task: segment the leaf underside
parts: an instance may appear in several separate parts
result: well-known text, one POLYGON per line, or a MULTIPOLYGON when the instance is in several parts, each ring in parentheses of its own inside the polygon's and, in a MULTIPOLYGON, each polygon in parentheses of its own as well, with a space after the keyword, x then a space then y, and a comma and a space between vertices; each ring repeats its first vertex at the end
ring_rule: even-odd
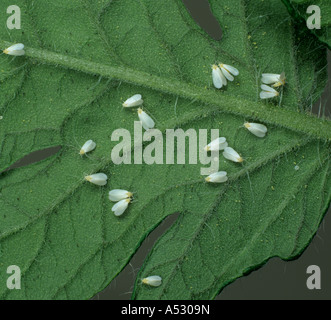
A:
MULTIPOLYGON (((326 0, 282 0, 288 9, 289 12, 295 20, 305 25, 308 18, 316 14, 315 7, 311 8, 315 10, 308 11, 312 13, 307 13, 307 9, 311 6, 318 6, 320 9, 320 29, 315 28, 311 30, 313 34, 315 34, 319 40, 331 49, 331 10, 330 1, 326 0)), ((315 24, 319 21, 313 20, 313 23, 315 24)))
MULTIPOLYGON (((275 256, 290 260, 302 253, 316 232, 330 202, 330 122, 309 115, 312 104, 322 93, 327 78, 325 50, 313 35, 294 26, 281 0, 210 0, 211 9, 224 32, 221 42, 213 40, 195 23, 180 0, 125 0, 117 1, 59 0, 53 2, 18 0, 16 4, 22 9, 23 30, 0 30, 0 48, 4 50, 5 44, 21 42, 27 45, 26 56, 14 58, 0 55, 0 114, 3 118, 0 122, 0 170, 4 170, 28 153, 61 144, 61 151, 52 157, 25 167, 2 172, 0 178, 0 299, 86 299, 101 291, 123 269, 146 236, 170 214, 180 212, 179 218, 154 246, 138 275, 133 295, 133 299, 212 299, 229 283, 275 256), (112 132, 122 127, 133 133, 133 122, 139 119, 135 109, 123 110, 122 102, 137 92, 143 95, 145 111, 153 116, 157 128, 207 129, 218 128, 229 144, 246 159, 243 165, 232 163, 220 156, 220 169, 228 172, 229 182, 219 185, 206 184, 200 174, 201 164, 169 165, 114 165, 111 160, 111 149, 118 143, 110 141, 112 132), (286 72, 287 81, 280 107, 277 99, 266 102, 259 101, 261 73, 277 73, 286 72), (224 89, 217 90, 212 87, 210 65, 220 61, 240 69, 240 75, 224 89), (112 204, 108 199, 108 190, 120 188, 135 192, 135 200, 122 217, 115 217, 111 211, 112 204), (9 265, 18 265, 22 272, 22 290, 8 290, 6 286, 6 270, 9 265), (243 122, 256 120, 268 124, 268 135, 261 140, 242 128, 243 122), (102 171, 110 177, 107 186, 101 188, 83 181, 84 175, 102 171), (154 274, 163 277, 162 285, 156 289, 141 285, 141 278, 154 274), (97 149, 87 157, 78 156, 80 146, 90 138, 97 142, 97 149), (318 132, 319 123, 323 129, 320 140, 318 132), (201 88, 201 93, 195 94, 194 88, 201 88), (305 119, 305 126, 297 119, 305 119)), ((4 8, 11 4, 9 0, 4 0, 4 8)), ((8 17, 1 12, 0 22, 8 17)))

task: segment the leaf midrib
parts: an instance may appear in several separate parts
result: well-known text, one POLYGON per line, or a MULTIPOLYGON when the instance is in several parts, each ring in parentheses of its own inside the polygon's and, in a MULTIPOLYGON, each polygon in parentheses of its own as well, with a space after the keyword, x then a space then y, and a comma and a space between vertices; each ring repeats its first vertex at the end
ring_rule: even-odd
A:
MULTIPOLYGON (((271 124, 323 140, 331 140, 331 122, 325 119, 321 119, 314 116, 277 107, 259 102, 255 102, 232 96, 225 96, 223 92, 213 89, 208 89, 174 79, 164 78, 144 72, 125 67, 111 66, 72 57, 45 50, 28 47, 26 49, 26 56, 37 60, 42 63, 59 66, 81 72, 94 75, 98 75, 106 78, 115 79, 136 85, 150 88, 150 89, 201 102, 206 105, 212 105, 217 107, 220 111, 241 116, 247 119, 255 119, 263 122, 267 124, 271 124)), ((0 40, 0 47, 4 48, 12 45, 9 42, 0 40)), ((201 115, 205 112, 204 108, 201 108, 201 115)))

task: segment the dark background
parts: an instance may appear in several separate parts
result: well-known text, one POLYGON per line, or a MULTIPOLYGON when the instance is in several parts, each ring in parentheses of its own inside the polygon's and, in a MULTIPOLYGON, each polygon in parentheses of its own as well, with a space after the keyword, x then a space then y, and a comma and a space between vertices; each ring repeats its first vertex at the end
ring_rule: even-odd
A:
MULTIPOLYGON (((311 244, 297 260, 286 262, 278 258, 272 258, 263 267, 247 276, 241 278, 224 288, 222 292, 216 298, 220 300, 236 299, 331 299, 331 211, 330 208, 311 244), (305 272, 310 265, 318 265, 321 270, 321 290, 309 290, 305 284, 309 275, 305 272)), ((174 214, 166 219, 144 242, 129 264, 112 282, 107 288, 93 298, 102 300, 109 299, 130 299, 137 273, 153 244, 171 225, 176 219, 179 214, 174 214)), ((219 40, 222 33, 218 24, 211 14, 207 0, 183 0, 194 18, 202 28, 214 38, 219 40)), ((16 163, 12 168, 22 166, 40 160, 57 152, 59 147, 36 152, 16 163)), ((331 116, 331 107, 330 100, 331 92, 329 82, 322 97, 314 106, 314 112, 318 113, 321 106, 327 116, 331 116)), ((331 54, 328 50, 328 73, 331 74, 331 54)))

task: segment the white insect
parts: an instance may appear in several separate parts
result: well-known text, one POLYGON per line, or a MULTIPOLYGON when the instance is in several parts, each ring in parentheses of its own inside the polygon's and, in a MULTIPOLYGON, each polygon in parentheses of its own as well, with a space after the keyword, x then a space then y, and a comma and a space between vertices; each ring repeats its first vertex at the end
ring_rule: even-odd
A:
POLYGON ((94 150, 96 146, 96 143, 94 141, 90 140, 88 140, 88 142, 87 140, 83 146, 82 146, 80 151, 79 154, 82 155, 83 155, 89 152, 94 150))
POLYGON ((150 286, 157 287, 161 285, 162 283, 162 278, 160 276, 154 275, 155 276, 150 276, 143 279, 142 278, 142 283, 150 286))
POLYGON ((94 184, 98 185, 103 186, 107 184, 107 180, 108 178, 106 174, 102 173, 96 173, 98 174, 94 174, 87 176, 85 176, 85 180, 86 180, 94 184))
POLYGON ((244 125, 251 133, 258 137, 262 138, 266 135, 267 131, 267 127, 265 125, 256 123, 251 123, 246 122, 244 125))
POLYGON ((218 66, 214 64, 213 66, 212 64, 212 77, 213 83, 215 87, 215 88, 219 89, 226 85, 227 83, 227 81, 223 74, 218 66))
POLYGON ((140 108, 138 108, 138 116, 141 122, 144 129, 147 130, 154 128, 155 124, 155 123, 151 117, 145 112, 140 108))
POLYGON ((11 46, 4 50, 3 49, 3 53, 7 54, 8 55, 19 56, 23 56, 25 53, 24 49, 24 45, 22 43, 18 43, 11 46))
POLYGON ((243 162, 243 158, 232 148, 230 147, 226 147, 224 150, 223 155, 225 158, 234 162, 239 162, 239 163, 243 162))
POLYGON ((206 182, 218 183, 222 183, 227 181, 228 180, 227 173, 228 172, 222 171, 214 173, 211 174, 207 177, 205 179, 206 182))
POLYGON ((239 75, 239 71, 235 68, 232 66, 225 64, 220 63, 219 66, 223 74, 226 78, 227 80, 232 81, 234 80, 234 77, 232 76, 237 76, 239 75))
POLYGON ((274 89, 271 87, 263 84, 262 86, 261 84, 261 89, 264 90, 260 92, 260 98, 263 99, 273 98, 274 97, 279 96, 279 92, 274 89))
POLYGON ((272 84, 273 87, 277 87, 284 86, 286 81, 285 73, 283 72, 280 74, 272 74, 266 73, 262 74, 262 80, 261 78, 262 83, 267 84, 272 84))
POLYGON ((118 202, 112 207, 112 211, 114 212, 115 216, 119 216, 123 214, 127 208, 129 204, 131 201, 130 197, 129 199, 125 199, 121 200, 118 202))
POLYGON ((142 96, 139 94, 135 94, 135 95, 126 100, 123 104, 123 107, 134 107, 139 106, 143 104, 142 96))
POLYGON ((226 143, 226 138, 222 137, 219 137, 211 142, 206 146, 204 148, 205 151, 213 151, 224 150, 228 145, 227 141, 226 143))
POLYGON ((127 191, 127 190, 118 189, 114 189, 109 192, 109 200, 112 201, 116 202, 122 200, 129 198, 132 198, 133 194, 132 193, 127 191))

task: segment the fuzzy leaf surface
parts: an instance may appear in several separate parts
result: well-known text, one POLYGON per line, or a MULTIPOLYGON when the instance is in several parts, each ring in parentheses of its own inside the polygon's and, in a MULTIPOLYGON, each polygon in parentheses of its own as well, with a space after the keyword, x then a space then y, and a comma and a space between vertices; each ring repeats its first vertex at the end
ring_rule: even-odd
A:
MULTIPOLYGON (((0 295, 1 299, 86 299, 101 291, 125 266, 148 234, 170 214, 180 212, 179 218, 169 231, 157 242, 137 277, 133 299, 213 299, 227 284, 275 256, 290 260, 300 254, 312 239, 330 202, 330 148, 331 128, 329 120, 316 118, 310 114, 311 104, 320 96, 325 84, 326 51, 314 37, 292 24, 287 10, 280 1, 210 0, 211 9, 224 31, 222 42, 213 40, 197 25, 179 0, 155 1, 151 0, 91 1, 85 0, 29 1, 17 0, 22 13, 22 30, 0 29, 0 48, 4 49, 13 43, 21 42, 26 45, 26 56, 19 57, 0 56, 0 116, 0 171, 4 170, 28 153, 61 144, 62 150, 51 158, 25 167, 0 173, 0 295), (133 133, 133 123, 138 120, 136 109, 122 109, 122 102, 137 92, 143 95, 145 110, 154 118, 157 128, 163 132, 170 128, 217 129, 245 159, 244 166, 220 158, 220 169, 228 172, 229 182, 219 185, 206 184, 200 173, 201 164, 168 164, 115 165, 111 159, 111 150, 119 142, 111 141, 112 131, 123 127, 133 133), (263 101, 259 99, 261 73, 277 73, 286 72, 287 82, 280 107, 278 100, 263 101), (240 75, 223 90, 213 88, 211 77, 211 63, 222 62, 239 68, 240 75), (121 217, 114 217, 108 195, 110 189, 125 189, 135 192, 135 200, 121 217), (22 274, 22 290, 7 290, 8 265, 20 266, 22 274), (246 121, 262 122, 269 128, 265 139, 258 139, 241 126, 246 121), (110 179, 106 187, 99 187, 84 181, 84 175, 105 172, 110 179), (154 274, 160 275, 164 282, 157 289, 141 285, 141 278, 154 274), (79 148, 90 138, 97 143, 97 149, 87 157, 79 156, 79 148)), ((8 15, 1 11, 0 21, 6 21, 8 15)), ((9 0, 3 0, 3 8, 12 4, 9 0)))

